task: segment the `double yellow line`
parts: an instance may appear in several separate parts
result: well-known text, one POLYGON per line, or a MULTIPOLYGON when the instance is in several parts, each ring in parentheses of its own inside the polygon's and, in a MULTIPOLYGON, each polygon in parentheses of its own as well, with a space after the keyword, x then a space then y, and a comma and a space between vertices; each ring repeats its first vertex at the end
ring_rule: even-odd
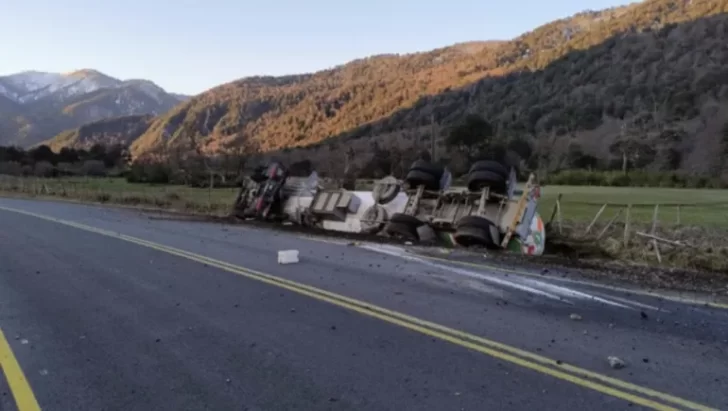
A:
POLYGON ((674 410, 678 409, 705 410, 712 410, 712 408, 684 399, 564 363, 511 346, 378 306, 311 286, 242 267, 198 254, 138 238, 70 221, 21 210, 0 206, 0 210, 15 212, 125 241, 214 267, 254 280, 297 293, 413 331, 457 345, 570 383, 656 410, 674 410))

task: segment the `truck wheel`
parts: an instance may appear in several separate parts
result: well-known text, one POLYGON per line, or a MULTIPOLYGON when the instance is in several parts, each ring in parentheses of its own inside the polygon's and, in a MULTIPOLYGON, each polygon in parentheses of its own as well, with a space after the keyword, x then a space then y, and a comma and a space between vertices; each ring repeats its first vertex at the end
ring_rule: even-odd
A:
POLYGON ((387 219, 387 210, 380 205, 374 204, 365 211, 362 216, 361 227, 362 233, 375 234, 381 231, 387 219))
POLYGON ((393 176, 389 176, 377 182, 373 190, 372 195, 376 203, 381 204, 386 204, 390 202, 396 198, 400 191, 400 186, 397 180, 393 176))
POLYGON ((468 191, 475 192, 479 191, 486 187, 490 187, 491 191, 498 194, 504 194, 507 192, 506 187, 506 179, 501 175, 492 171, 483 170, 471 172, 468 176, 467 183, 468 191))
POLYGON ((467 247, 474 246, 483 246, 487 248, 494 249, 500 248, 500 233, 498 227, 486 218, 478 216, 467 216, 460 219, 457 224, 457 228, 454 237, 455 241, 460 245, 467 247))
POLYGON ((394 213, 383 230, 391 237, 400 238, 412 241, 419 241, 419 236, 416 229, 425 223, 413 216, 401 213, 394 213))
POLYGON ((434 164, 430 162, 423 160, 416 160, 411 166, 409 170, 418 170, 434 176, 438 181, 441 177, 444 172, 444 167, 438 164, 434 164))
POLYGON ((477 161, 469 168, 469 174, 478 171, 489 171, 497 174, 501 176, 506 180, 509 178, 510 173, 507 167, 499 162, 491 160, 480 160, 482 161, 477 161))
POLYGON ((412 190, 424 184, 425 189, 435 191, 439 190, 440 186, 440 178, 434 175, 424 171, 417 169, 413 169, 408 172, 405 181, 412 190))

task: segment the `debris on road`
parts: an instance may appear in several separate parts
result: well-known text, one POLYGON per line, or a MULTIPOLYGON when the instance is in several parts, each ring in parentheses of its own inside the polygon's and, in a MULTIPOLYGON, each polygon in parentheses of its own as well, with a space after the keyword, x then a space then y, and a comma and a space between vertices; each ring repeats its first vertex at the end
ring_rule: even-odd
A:
POLYGON ((615 356, 609 356, 607 359, 611 368, 616 369, 621 369, 625 367, 626 365, 624 361, 619 358, 615 356))
POLYGON ((575 321, 579 321, 582 320, 582 316, 581 316, 577 314, 573 313, 571 314, 570 315, 570 319, 575 321))
POLYGON ((278 264, 290 264, 299 262, 299 250, 283 250, 278 252, 278 264))

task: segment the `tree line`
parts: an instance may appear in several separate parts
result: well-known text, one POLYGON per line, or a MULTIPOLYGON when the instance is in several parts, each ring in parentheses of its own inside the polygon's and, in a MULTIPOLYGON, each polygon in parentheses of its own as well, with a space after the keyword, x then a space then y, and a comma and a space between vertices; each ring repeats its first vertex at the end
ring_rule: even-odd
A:
POLYGON ((87 150, 83 149, 63 148, 57 153, 52 150, 46 145, 41 145, 27 150, 22 148, 11 146, 0 146, 0 174, 19 176, 53 177, 78 175, 95 176, 117 175, 127 168, 130 162, 130 156, 128 150, 123 145, 115 145, 108 147, 101 144, 95 144, 87 150))

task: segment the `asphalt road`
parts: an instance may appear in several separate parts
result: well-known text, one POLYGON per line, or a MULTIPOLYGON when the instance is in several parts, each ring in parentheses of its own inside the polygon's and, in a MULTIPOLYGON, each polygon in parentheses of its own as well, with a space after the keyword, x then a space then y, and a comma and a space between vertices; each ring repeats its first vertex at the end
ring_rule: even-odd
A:
POLYGON ((0 328, 10 346, 5 350, 0 339, 0 410, 32 409, 34 401, 46 410, 416 410, 728 409, 728 306, 684 303, 674 294, 664 298, 563 279, 556 273, 516 273, 459 262, 454 256, 426 257, 396 247, 368 244, 355 245, 245 227, 158 219, 133 211, 50 202, 0 199, 0 328), (301 260, 297 265, 277 265, 276 251, 298 248, 301 260), (607 361, 608 356, 620 357, 627 367, 614 370, 607 361))

